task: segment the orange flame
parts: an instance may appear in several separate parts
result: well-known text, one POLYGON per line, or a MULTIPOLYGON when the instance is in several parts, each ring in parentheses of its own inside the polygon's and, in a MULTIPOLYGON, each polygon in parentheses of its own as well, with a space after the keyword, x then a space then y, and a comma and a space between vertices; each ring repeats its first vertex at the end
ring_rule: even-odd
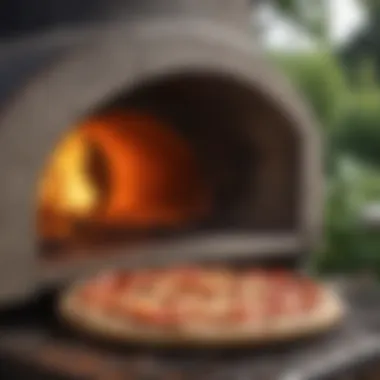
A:
POLYGON ((94 117, 86 120, 82 123, 62 141, 54 152, 45 170, 39 188, 39 196, 41 227, 42 236, 51 234, 53 230, 59 230, 58 234, 70 233, 71 229, 64 220, 86 219, 109 225, 143 227, 171 226, 194 220, 204 214, 209 206, 208 192, 200 175, 200 171, 193 152, 184 139, 164 124, 149 116, 136 113, 129 113, 120 111, 94 117), (107 191, 103 191, 92 175, 89 169, 92 159, 91 146, 95 146, 100 150, 107 168, 107 191))

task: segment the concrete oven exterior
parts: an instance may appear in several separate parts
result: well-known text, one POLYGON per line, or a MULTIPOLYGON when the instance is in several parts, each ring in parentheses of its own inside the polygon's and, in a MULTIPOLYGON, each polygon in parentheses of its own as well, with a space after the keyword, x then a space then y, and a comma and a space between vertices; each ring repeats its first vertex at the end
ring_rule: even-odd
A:
MULTIPOLYGON (((252 37, 249 25, 250 2, 246 0, 138 0, 132 1, 92 1, 88 12, 68 28, 51 29, 27 37, 9 40, 0 45, 0 174, 3 182, 0 188, 0 303, 19 301, 34 294, 40 287, 71 279, 79 274, 117 263, 133 266, 206 258, 226 258, 233 254, 239 257, 270 255, 276 256, 287 255, 299 256, 310 251, 320 237, 322 214, 322 172, 320 139, 307 108, 282 76, 273 69, 252 37), (243 208, 248 215, 254 207, 261 207, 261 214, 265 214, 265 207, 276 209, 291 207, 275 202, 279 196, 282 203, 290 203, 279 195, 292 191, 296 198, 294 205, 295 223, 293 227, 280 233, 273 231, 257 232, 254 228, 243 233, 217 233, 164 242, 153 248, 147 245, 138 249, 126 259, 125 255, 49 267, 43 266, 37 259, 37 238, 35 230, 36 202, 35 198, 37 178, 48 154, 73 121, 119 93, 134 89, 143 83, 170 76, 174 73, 211 73, 221 77, 229 76, 236 85, 233 94, 253 91, 270 107, 265 110, 250 103, 249 96, 242 96, 241 116, 235 127, 245 129, 246 137, 266 141, 261 147, 273 153, 273 166, 263 166, 257 179, 263 183, 253 203, 248 200, 243 208), (288 128, 298 152, 293 158, 292 165, 297 174, 290 187, 281 166, 281 152, 286 152, 287 138, 281 139, 281 128, 288 128), (273 192, 273 199, 264 197, 273 192)), ((69 11, 66 21, 71 21, 69 11)), ((79 15, 73 10, 72 15, 79 15)))

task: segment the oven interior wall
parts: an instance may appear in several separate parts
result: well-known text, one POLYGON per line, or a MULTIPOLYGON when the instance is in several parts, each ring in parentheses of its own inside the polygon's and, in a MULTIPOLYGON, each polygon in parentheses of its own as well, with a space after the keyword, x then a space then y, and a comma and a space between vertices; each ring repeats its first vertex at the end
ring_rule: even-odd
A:
POLYGON ((212 198, 212 212, 181 229, 164 228, 163 230, 140 234, 137 228, 132 228, 129 234, 124 231, 125 237, 136 243, 132 236, 136 233, 143 242, 153 236, 167 238, 174 234, 186 234, 200 231, 291 232, 297 229, 298 204, 300 183, 300 139, 295 128, 287 117, 279 112, 275 104, 263 94, 231 76, 192 72, 179 74, 140 83, 137 87, 108 101, 92 110, 91 115, 100 115, 113 110, 133 110, 152 115, 169 123, 190 145, 201 165, 202 176, 210 186, 212 198))
POLYGON ((206 177, 213 185, 216 206, 214 214, 208 224, 209 228, 290 231, 297 228, 298 205, 300 182, 301 139, 297 129, 289 118, 280 111, 275 102, 259 91, 231 76, 202 73, 190 73, 174 75, 141 84, 135 90, 108 103, 104 108, 128 107, 142 109, 168 120, 190 142, 202 163, 206 177))

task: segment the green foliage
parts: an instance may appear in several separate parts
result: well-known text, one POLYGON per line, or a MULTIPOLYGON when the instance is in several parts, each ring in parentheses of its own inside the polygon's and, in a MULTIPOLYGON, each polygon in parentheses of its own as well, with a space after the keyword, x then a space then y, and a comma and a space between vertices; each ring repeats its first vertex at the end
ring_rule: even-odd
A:
POLYGON ((366 231, 358 223, 360 210, 369 202, 380 199, 380 173, 347 158, 341 157, 338 164, 337 176, 329 180, 327 191, 327 197, 325 219, 325 243, 323 249, 316 253, 314 265, 318 271, 325 272, 356 272, 362 270, 371 271, 379 275, 380 271, 380 234, 366 231))
POLYGON ((273 6, 282 12, 287 13, 285 14, 293 15, 298 13, 299 5, 299 0, 272 0, 271 2, 273 6))
POLYGON ((315 114, 325 128, 330 128, 333 124, 339 112, 344 97, 347 90, 344 76, 337 62, 332 55, 324 52, 309 52, 311 53, 293 54, 280 54, 275 56, 275 60, 279 66, 290 79, 300 92, 309 102, 315 114))
POLYGON ((337 127, 333 137, 334 144, 339 151, 357 158, 369 164, 374 165, 380 168, 380 89, 365 89, 363 90, 358 90, 350 96, 337 123, 337 127))
POLYGON ((356 90, 367 91, 373 91, 378 89, 377 79, 376 72, 376 65, 374 61, 371 57, 366 57, 361 60, 360 65, 358 65, 357 73, 357 77, 356 90))
POLYGON ((380 233, 366 231, 359 223, 360 212, 369 202, 380 202, 380 87, 375 83, 374 66, 370 60, 363 61, 357 73, 357 88, 349 89, 342 69, 332 56, 323 52, 311 52, 311 53, 275 55, 275 60, 284 72, 309 102, 320 122, 325 133, 328 163, 326 194, 324 244, 314 257, 314 270, 324 273, 333 272, 355 273, 362 270, 371 271, 380 277, 380 233))

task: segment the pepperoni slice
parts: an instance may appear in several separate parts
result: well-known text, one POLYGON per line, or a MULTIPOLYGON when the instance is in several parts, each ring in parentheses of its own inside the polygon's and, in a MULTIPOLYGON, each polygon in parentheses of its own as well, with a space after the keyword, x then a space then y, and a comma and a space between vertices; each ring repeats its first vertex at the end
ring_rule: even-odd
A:
POLYGON ((78 294, 79 298, 88 306, 105 312, 109 312, 113 310, 115 306, 115 303, 119 297, 120 292, 122 292, 127 282, 128 277, 124 274, 120 273, 105 273, 86 283, 80 290, 78 294))
POLYGON ((138 323, 146 323, 154 325, 164 325, 173 324, 176 319, 176 315, 173 306, 173 299, 176 293, 175 281, 176 279, 174 275, 171 271, 145 271, 147 272, 136 273, 131 276, 130 285, 119 298, 118 305, 119 316, 128 319, 132 319, 138 323))
POLYGON ((301 301, 302 305, 302 311, 307 313, 311 311, 317 306, 321 296, 320 288, 312 281, 308 279, 305 278, 301 280, 300 286, 302 293, 301 301))
POLYGON ((310 312, 313 307, 316 303, 319 294, 318 287, 311 281, 302 277, 295 276, 290 273, 286 275, 283 274, 271 276, 270 283, 270 289, 268 296, 268 300, 267 309, 268 317, 273 318, 285 316, 291 316, 295 317, 310 312))
POLYGON ((176 322, 177 318, 173 308, 167 308, 163 307, 163 302, 158 301, 154 302, 149 298, 142 298, 138 299, 132 298, 129 300, 125 300, 119 304, 119 316, 123 317, 127 319, 131 319, 137 323, 147 323, 151 325, 161 326, 172 325, 176 322))

